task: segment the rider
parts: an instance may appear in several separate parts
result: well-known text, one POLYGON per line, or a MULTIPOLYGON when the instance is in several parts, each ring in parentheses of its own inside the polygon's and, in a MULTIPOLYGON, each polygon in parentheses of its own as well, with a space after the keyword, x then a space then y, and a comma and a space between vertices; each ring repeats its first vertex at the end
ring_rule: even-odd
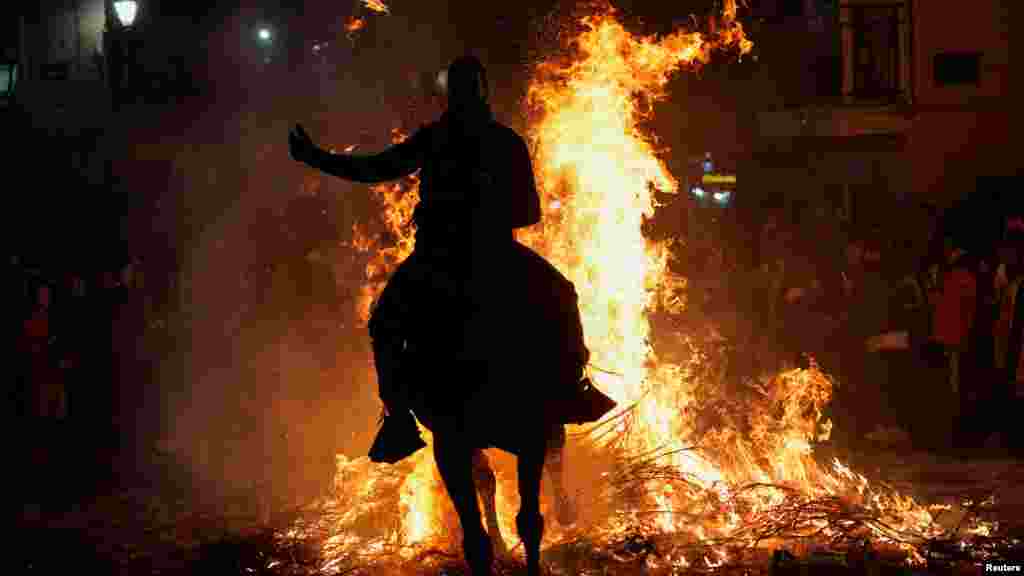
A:
MULTIPOLYGON (((534 278, 551 284, 551 290, 543 288, 537 291, 551 296, 553 308, 564 308, 563 302, 572 302, 577 324, 579 315, 572 284, 549 265, 550 271, 534 263, 542 259, 514 241, 513 230, 538 223, 542 215, 527 144, 515 131, 495 121, 490 110, 485 69, 476 57, 466 56, 455 60, 439 77, 447 96, 447 109, 438 121, 425 125, 408 138, 375 155, 363 156, 330 153, 317 148, 299 125, 289 136, 292 157, 329 174, 353 181, 375 183, 397 179, 420 171, 420 201, 412 215, 416 228, 415 250, 396 270, 374 306, 369 323, 380 395, 387 413, 379 440, 370 458, 394 463, 424 446, 412 415, 407 385, 396 374, 405 341, 402 325, 423 308, 431 288, 463 293, 456 280, 438 271, 458 269, 460 262, 478 263, 497 260, 491 256, 510 247, 534 278)), ((574 334, 573 349, 580 377, 587 357, 581 334, 574 334)), ((481 292, 470 287, 469 296, 481 292)))

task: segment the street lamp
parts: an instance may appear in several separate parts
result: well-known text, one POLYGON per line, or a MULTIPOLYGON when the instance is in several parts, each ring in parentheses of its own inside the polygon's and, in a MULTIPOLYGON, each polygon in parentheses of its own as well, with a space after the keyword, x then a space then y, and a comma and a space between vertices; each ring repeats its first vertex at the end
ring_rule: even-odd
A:
POLYGON ((273 45, 273 32, 269 26, 262 26, 256 30, 256 37, 263 50, 264 55, 263 62, 269 64, 272 60, 272 55, 274 50, 273 45))
POLYGON ((0 60, 0 101, 8 102, 13 98, 18 78, 18 62, 13 60, 0 60))
POLYGON ((129 52, 133 52, 129 46, 135 33, 132 27, 138 15, 139 3, 135 0, 115 0, 108 5, 107 13, 107 22, 104 38, 107 75, 111 92, 112 105, 115 110, 119 109, 125 96, 124 89, 124 82, 129 52))
POLYGON ((118 0, 113 3, 114 10, 122 27, 128 28, 134 23, 138 10, 138 3, 134 0, 118 0))

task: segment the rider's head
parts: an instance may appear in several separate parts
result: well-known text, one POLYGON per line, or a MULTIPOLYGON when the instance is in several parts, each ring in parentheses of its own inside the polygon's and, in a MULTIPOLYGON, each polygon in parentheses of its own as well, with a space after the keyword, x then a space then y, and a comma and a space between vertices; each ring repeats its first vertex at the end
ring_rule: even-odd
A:
POLYGON ((449 106, 457 108, 487 102, 488 98, 488 91, 486 71, 480 60, 470 54, 459 58, 452 62, 447 69, 444 82, 448 99, 449 106))

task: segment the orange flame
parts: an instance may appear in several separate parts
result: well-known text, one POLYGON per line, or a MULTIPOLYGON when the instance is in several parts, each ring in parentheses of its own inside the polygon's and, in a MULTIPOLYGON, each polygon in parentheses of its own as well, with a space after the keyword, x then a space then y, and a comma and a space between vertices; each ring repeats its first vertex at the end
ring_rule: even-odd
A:
POLYGON ((363 4, 369 9, 375 12, 379 13, 388 14, 389 10, 388 6, 380 0, 363 0, 363 4))
POLYGON ((366 23, 365 19, 354 17, 349 17, 345 24, 345 29, 348 35, 352 36, 351 35, 365 27, 366 23))
MULTIPOLYGON (((531 116, 528 133, 544 207, 549 207, 542 224, 519 235, 576 283, 592 363, 608 371, 591 374, 600 386, 623 406, 633 406, 628 416, 610 422, 619 432, 618 454, 661 454, 657 461, 661 469, 689 480, 684 483, 641 477, 641 496, 621 513, 592 518, 580 529, 611 539, 636 528, 653 533, 689 534, 700 540, 737 535, 757 514, 768 514, 787 497, 780 489, 740 492, 741 485, 778 484, 806 498, 835 497, 886 511, 891 529, 927 532, 933 524, 930 512, 907 497, 874 489, 866 479, 837 460, 820 467, 812 457, 812 444, 828 436, 831 426, 822 413, 832 394, 832 380, 815 368, 781 373, 754 384, 740 394, 727 388, 718 366, 710 365, 687 333, 670 335, 687 360, 673 362, 654 353, 649 315, 654 309, 676 314, 686 305, 686 280, 669 273, 670 245, 644 238, 641 224, 659 208, 652 191, 675 192, 679 185, 660 158, 654 137, 639 126, 651 116, 651 104, 665 97, 665 88, 672 74, 707 63, 713 50, 730 49, 746 55, 753 48, 736 19, 736 0, 726 0, 724 14, 712 34, 682 31, 660 38, 638 37, 628 32, 610 10, 585 18, 572 61, 554 59, 537 65, 527 90, 531 116), (735 406, 724 414, 730 426, 703 427, 695 415, 726 399, 735 406), (692 509, 696 502, 717 501, 719 512, 697 524, 676 511, 692 509), (639 515, 648 506, 668 513, 639 515), (683 450, 699 439, 702 450, 683 450)), ((339 460, 338 478, 345 479, 332 546, 353 550, 384 546, 384 540, 396 541, 406 552, 429 545, 458 547, 451 530, 456 525, 427 449, 406 461, 399 489, 400 528, 393 539, 354 538, 357 511, 371 508, 367 485, 378 485, 393 476, 363 460, 339 460)), ((413 250, 412 211, 418 199, 418 179, 414 177, 372 188, 384 207, 383 220, 392 241, 385 243, 361 226, 354 227, 354 247, 372 254, 359 304, 359 316, 364 322, 389 273, 413 250)), ((506 534, 514 534, 513 518, 518 506, 514 481, 498 472, 499 521, 506 534)), ((701 557, 671 559, 672 567, 683 568, 696 562, 713 568, 731 560, 724 548, 701 557)), ((552 525, 545 538, 550 543, 566 536, 562 529, 552 525)), ((406 136, 396 130, 394 142, 406 136)), ((810 528, 825 529, 822 521, 810 528)))

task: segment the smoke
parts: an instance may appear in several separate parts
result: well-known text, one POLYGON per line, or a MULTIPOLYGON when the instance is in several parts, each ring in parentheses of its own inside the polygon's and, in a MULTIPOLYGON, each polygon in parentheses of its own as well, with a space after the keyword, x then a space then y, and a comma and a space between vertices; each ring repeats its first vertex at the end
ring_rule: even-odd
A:
POLYGON ((354 223, 371 223, 377 212, 368 188, 317 174, 288 158, 286 133, 294 123, 303 123, 322 147, 340 149, 355 143, 365 152, 384 149, 394 126, 409 128, 429 120, 419 81, 423 71, 435 72, 450 57, 451 47, 438 40, 457 37, 443 9, 409 7, 422 12, 372 16, 365 31, 349 40, 343 30, 348 13, 294 15, 288 22, 292 48, 287 60, 268 64, 247 54, 246 30, 266 15, 239 8, 207 39, 209 92, 183 104, 161 124, 163 142, 174 168, 166 192, 177 208, 178 276, 174 291, 179 310, 177 347, 161 361, 160 386, 166 411, 162 446, 190 462, 197 476, 220 501, 273 497, 280 506, 296 505, 318 497, 330 484, 337 454, 364 455, 375 431, 379 407, 365 328, 357 324, 354 298, 364 279, 365 258, 346 245, 354 223), (333 28, 317 24, 329 20, 338 24, 333 28))

